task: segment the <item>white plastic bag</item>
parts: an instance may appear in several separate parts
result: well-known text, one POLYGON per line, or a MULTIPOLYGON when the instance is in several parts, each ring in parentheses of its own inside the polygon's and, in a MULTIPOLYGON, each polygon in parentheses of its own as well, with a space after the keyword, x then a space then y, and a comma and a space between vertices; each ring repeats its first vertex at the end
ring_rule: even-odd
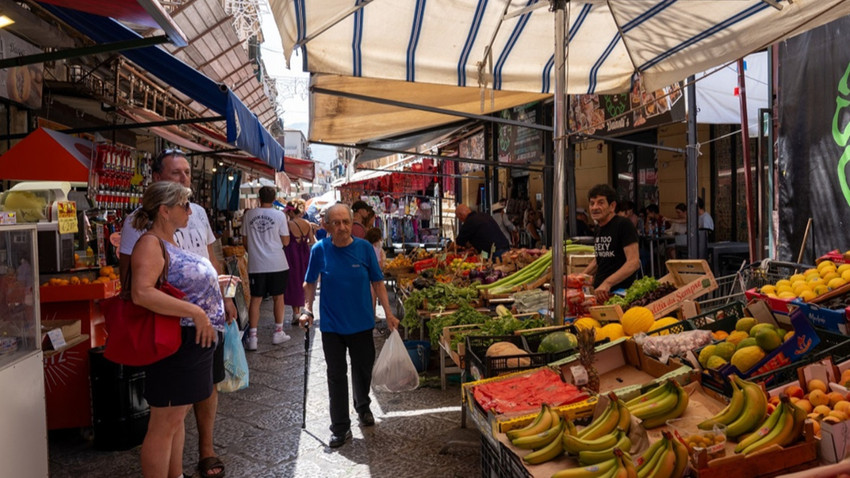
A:
POLYGON ((396 328, 390 335, 386 341, 374 365, 372 375, 372 385, 376 391, 400 392, 415 390, 419 384, 419 375, 396 328))

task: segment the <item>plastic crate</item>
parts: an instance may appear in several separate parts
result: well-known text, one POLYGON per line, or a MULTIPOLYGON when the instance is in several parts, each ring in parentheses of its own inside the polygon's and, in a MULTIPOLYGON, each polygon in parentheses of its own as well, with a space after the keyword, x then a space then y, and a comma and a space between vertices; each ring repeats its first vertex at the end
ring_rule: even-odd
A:
POLYGON ((732 302, 691 318, 679 322, 675 324, 652 331, 647 335, 660 335, 665 331, 670 334, 674 334, 697 329, 704 329, 713 331, 728 327, 730 321, 733 329, 736 321, 745 315, 744 308, 744 304, 740 302, 732 302))
POLYGON ((507 476, 504 471, 501 465, 501 452, 491 444, 488 438, 482 435, 481 440, 481 451, 480 455, 481 463, 481 474, 482 478, 502 478, 507 476))
POLYGON ((518 478, 533 478, 531 474, 524 464, 523 460, 516 453, 503 443, 500 442, 500 445, 502 453, 502 462, 503 470, 506 474, 505 477, 518 478))
POLYGON ((466 364, 467 370, 473 378, 478 379, 489 378, 506 373, 538 368, 547 365, 547 354, 529 353, 525 355, 516 355, 492 357, 486 357, 487 348, 495 342, 511 342, 522 350, 523 344, 522 337, 517 335, 501 336, 478 336, 468 335, 466 339, 466 364), (477 370, 477 376, 473 369, 477 370))
MULTIPOLYGON (((552 332, 561 331, 569 332, 575 335, 577 331, 575 327, 570 325, 550 328, 544 331, 524 333, 520 333, 523 343, 523 349, 530 353, 536 353, 543 339, 552 332)), ((546 362, 549 363, 556 361, 577 353, 577 348, 571 348, 563 351, 552 353, 553 352, 546 353, 546 362)))

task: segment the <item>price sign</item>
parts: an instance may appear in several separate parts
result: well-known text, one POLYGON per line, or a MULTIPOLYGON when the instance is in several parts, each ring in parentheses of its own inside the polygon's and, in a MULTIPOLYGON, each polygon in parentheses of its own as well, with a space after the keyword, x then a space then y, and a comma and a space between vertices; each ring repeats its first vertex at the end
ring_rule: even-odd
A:
POLYGON ((61 234, 78 232, 78 226, 76 204, 74 201, 62 201, 57 203, 58 214, 59 232, 61 234))

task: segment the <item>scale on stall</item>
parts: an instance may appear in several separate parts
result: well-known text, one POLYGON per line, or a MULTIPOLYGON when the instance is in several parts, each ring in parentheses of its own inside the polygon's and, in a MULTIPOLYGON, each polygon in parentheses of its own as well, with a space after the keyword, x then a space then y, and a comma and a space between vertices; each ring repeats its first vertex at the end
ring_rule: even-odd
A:
POLYGON ((35 223, 37 230, 39 273, 48 273, 68 271, 75 266, 74 249, 74 233, 61 234, 59 227, 59 203, 67 200, 71 187, 70 182, 46 181, 30 181, 19 183, 0 195, 0 212, 15 212, 17 223, 35 223))

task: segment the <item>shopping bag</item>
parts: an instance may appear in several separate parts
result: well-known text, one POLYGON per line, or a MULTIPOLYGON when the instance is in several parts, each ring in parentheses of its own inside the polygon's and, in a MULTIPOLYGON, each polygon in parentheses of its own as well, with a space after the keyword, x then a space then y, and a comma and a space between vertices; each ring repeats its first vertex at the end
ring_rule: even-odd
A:
POLYGON ((386 341, 373 367, 372 380, 372 386, 378 391, 399 392, 415 390, 419 384, 419 375, 405 346, 396 328, 390 335, 386 341))
POLYGON ((224 337, 224 357, 225 379, 216 385, 219 392, 233 392, 248 387, 249 383, 249 371, 245 353, 240 336, 239 326, 235 320, 226 325, 224 337))

